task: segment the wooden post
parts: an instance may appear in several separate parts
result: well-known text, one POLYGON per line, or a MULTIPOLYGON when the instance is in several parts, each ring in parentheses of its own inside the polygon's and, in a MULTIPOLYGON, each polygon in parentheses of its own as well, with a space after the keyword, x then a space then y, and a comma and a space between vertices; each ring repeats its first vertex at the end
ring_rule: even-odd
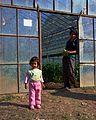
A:
POLYGON ((40 69, 42 69, 42 39, 41 26, 41 15, 40 10, 38 5, 37 4, 38 17, 38 30, 39 42, 39 53, 40 65, 40 69))

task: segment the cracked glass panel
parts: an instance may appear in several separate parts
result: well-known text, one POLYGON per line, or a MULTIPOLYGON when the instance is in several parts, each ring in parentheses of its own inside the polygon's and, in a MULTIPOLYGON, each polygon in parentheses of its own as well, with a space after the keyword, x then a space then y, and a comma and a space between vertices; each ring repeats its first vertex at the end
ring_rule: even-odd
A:
POLYGON ((82 14, 86 14, 86 0, 73 0, 73 8, 72 12, 75 13, 80 13, 82 10, 82 14))
POLYGON ((14 5, 23 6, 33 7, 33 1, 35 0, 13 0, 13 3, 14 5))
POLYGON ((94 86, 94 64, 89 64, 91 65, 87 64, 84 64, 80 66, 80 87, 85 87, 88 86, 86 87, 90 86, 94 86))
POLYGON ((92 18, 84 17, 80 17, 79 20, 79 39, 92 39, 93 41, 93 22, 92 18))
POLYGON ((96 0, 88 0, 88 14, 91 15, 96 15, 96 0))
POLYGON ((4 36, 6 37, 2 36, 4 37, 0 36, 0 63, 8 63, 12 64, 13 63, 17 63, 17 41, 16 37, 10 37, 4 36))
POLYGON ((28 63, 30 58, 34 56, 40 57, 39 56, 39 40, 37 39, 31 38, 27 38, 21 37, 23 38, 19 38, 19 62, 27 62, 28 63))
POLYGON ((16 9, 12 8, 7 8, 3 7, 5 8, 0 8, 0 34, 16 34, 16 9))
POLYGON ((37 5, 40 7, 38 8, 49 9, 53 10, 53 0, 36 0, 35 5, 37 9, 37 5))
POLYGON ((11 0, 0 0, 0 4, 10 4, 11 6, 11 0))
POLYGON ((18 91, 17 86, 17 65, 0 65, 0 94, 9 93, 17 93, 17 89, 18 91))
POLYGON ((71 12, 71 0, 55 0, 55 10, 62 11, 71 12))
POLYGON ((93 41, 84 40, 86 41, 82 40, 80 40, 79 44, 80 58, 80 62, 94 62, 94 50, 93 41))
POLYGON ((30 36, 35 35, 33 36, 38 36, 38 19, 37 12, 36 11, 26 10, 18 10, 18 23, 19 27, 18 28, 19 30, 18 31, 19 35, 25 35, 30 36))

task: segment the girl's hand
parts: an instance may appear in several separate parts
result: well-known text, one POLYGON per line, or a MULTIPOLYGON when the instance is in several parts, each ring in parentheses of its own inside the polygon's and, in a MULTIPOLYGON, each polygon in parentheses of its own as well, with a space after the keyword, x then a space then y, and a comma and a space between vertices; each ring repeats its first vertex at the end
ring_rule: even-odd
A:
POLYGON ((25 83, 25 89, 27 89, 27 83, 25 83))
POLYGON ((45 86, 42 81, 41 84, 42 89, 46 87, 45 86))

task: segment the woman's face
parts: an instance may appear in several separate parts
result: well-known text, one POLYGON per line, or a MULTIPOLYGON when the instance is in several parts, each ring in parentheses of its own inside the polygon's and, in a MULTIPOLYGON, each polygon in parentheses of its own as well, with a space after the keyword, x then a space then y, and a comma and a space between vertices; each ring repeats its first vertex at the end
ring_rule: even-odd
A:
POLYGON ((73 31, 70 35, 71 40, 74 40, 76 37, 76 35, 73 31))

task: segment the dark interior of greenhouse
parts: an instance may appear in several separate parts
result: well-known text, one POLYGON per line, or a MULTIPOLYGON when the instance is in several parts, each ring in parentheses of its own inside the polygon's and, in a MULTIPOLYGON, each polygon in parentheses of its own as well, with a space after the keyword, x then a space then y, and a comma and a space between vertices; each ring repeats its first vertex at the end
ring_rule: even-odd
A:
MULTIPOLYGON (((46 65, 47 68, 49 64, 50 66, 51 72, 50 70, 50 76, 48 75, 46 79, 49 80, 46 82, 53 82, 51 81, 56 82, 63 82, 62 73, 63 75, 62 70, 63 67, 62 64, 63 51, 66 45, 67 40, 71 39, 69 34, 72 27, 74 27, 74 29, 78 30, 78 17, 76 16, 60 14, 51 13, 43 12, 41 14, 41 23, 42 27, 41 25, 42 31, 42 55, 43 65, 46 65), (58 66, 57 70, 55 68, 56 64, 58 66), (57 71, 59 71, 58 75, 57 76, 57 71), (52 67, 53 65, 53 68, 51 68, 52 67), (53 72, 52 70, 53 69, 53 72)), ((77 55, 75 61, 76 67, 75 74, 75 78, 78 83, 79 86, 79 70, 77 69, 78 63, 78 57, 77 55)), ((43 69, 44 72, 45 74, 45 70, 48 74, 48 72, 47 70, 43 69)), ((44 79, 46 76, 44 73, 44 79)))

